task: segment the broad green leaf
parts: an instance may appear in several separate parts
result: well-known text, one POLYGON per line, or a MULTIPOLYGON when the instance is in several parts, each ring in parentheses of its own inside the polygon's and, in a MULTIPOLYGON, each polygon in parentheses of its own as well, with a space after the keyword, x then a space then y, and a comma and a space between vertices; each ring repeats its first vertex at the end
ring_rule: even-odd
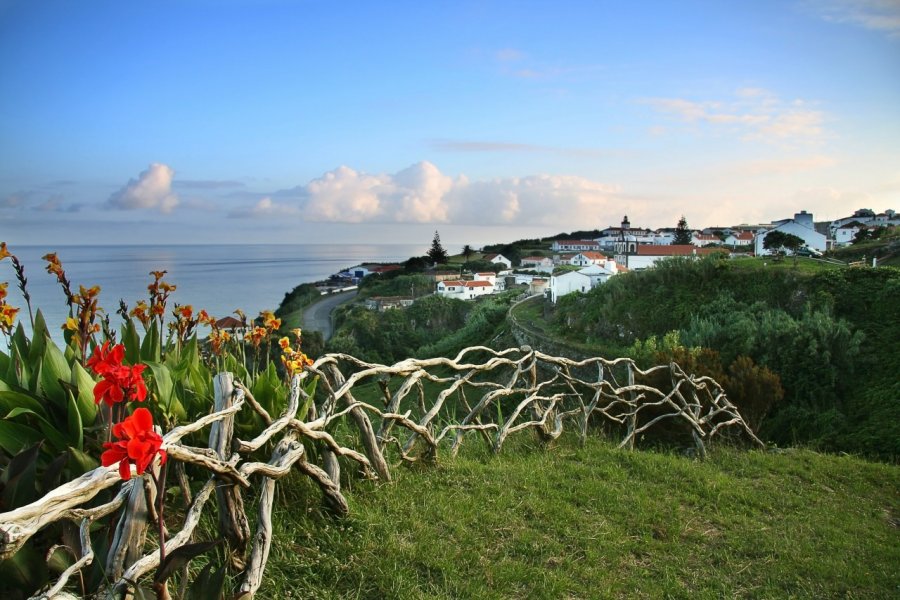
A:
POLYGON ((98 409, 97 405, 94 400, 93 390, 96 383, 89 373, 82 367, 80 363, 74 362, 72 368, 72 376, 71 383, 78 388, 78 394, 76 397, 76 404, 80 413, 80 417, 83 424, 91 425, 95 422, 98 409))
POLYGON ((153 361, 159 362, 161 354, 161 344, 160 335, 157 322, 153 320, 144 338, 141 348, 141 362, 153 361))
POLYGON ((92 470, 100 466, 98 459, 76 448, 70 447, 69 451, 72 457, 72 460, 76 468, 75 471, 80 471, 79 475, 92 470))
POLYGON ((141 360, 141 346, 140 339, 132 318, 125 319, 122 335, 122 339, 125 350, 125 358, 131 365, 138 364, 141 360))
POLYGON ((10 558, 0 562, 0 579, 6 588, 12 590, 37 590, 47 579, 47 570, 43 554, 31 543, 23 547, 10 558))
POLYGON ((40 388, 47 397, 58 406, 65 407, 66 403, 65 392, 59 380, 70 381, 71 377, 71 370, 63 354, 54 343, 48 342, 46 346, 41 366, 40 381, 40 388))
POLYGON ((74 447, 83 452, 83 426, 79 408, 71 391, 68 391, 68 425, 69 439, 74 443, 74 447))
POLYGON ((39 359, 43 356, 50 335, 42 312, 39 308, 36 313, 32 338, 32 342, 29 355, 30 361, 35 361, 39 359))
POLYGON ((12 346, 16 348, 22 356, 28 356, 29 352, 30 343, 25 333, 23 325, 20 321, 12 338, 11 342, 12 346))
POLYGON ((44 439, 44 435, 39 431, 32 427, 4 419, 0 421, 0 447, 10 455, 16 455, 23 449, 39 442, 44 439))
POLYGON ((4 505, 11 508, 23 506, 37 499, 38 495, 35 487, 37 458, 40 451, 41 444, 40 442, 17 454, 9 463, 3 474, 3 489, 2 494, 4 505))
POLYGON ((44 407, 40 401, 32 396, 24 393, 13 391, 0 391, 0 412, 6 413, 20 407, 30 409, 43 418, 47 418, 48 416, 44 407))
POLYGON ((156 391, 157 401, 164 412, 171 415, 171 408, 174 386, 170 370, 164 365, 157 362, 147 361, 145 363, 151 370, 153 377, 152 384, 156 391))
POLYGON ((43 435, 53 446, 53 451, 59 451, 65 448, 70 443, 64 432, 60 431, 57 427, 40 414, 30 409, 21 407, 17 407, 10 411, 4 418, 10 421, 21 415, 33 415, 37 420, 37 425, 43 435))

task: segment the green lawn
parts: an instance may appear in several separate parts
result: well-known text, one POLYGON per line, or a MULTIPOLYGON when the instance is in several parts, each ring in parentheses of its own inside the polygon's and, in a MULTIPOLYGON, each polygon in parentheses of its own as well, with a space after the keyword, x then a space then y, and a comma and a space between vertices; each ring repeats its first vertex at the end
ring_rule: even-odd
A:
POLYGON ((286 486, 274 517, 276 537, 263 593, 264 597, 359 598, 833 598, 890 598, 900 593, 900 547, 898 534, 900 470, 895 466, 798 450, 776 453, 719 449, 704 463, 675 454, 618 451, 595 437, 582 449, 566 438, 547 451, 529 447, 523 436, 500 457, 488 456, 475 441, 461 457, 434 468, 400 469, 393 485, 356 483, 349 492, 352 516, 340 522, 320 514, 317 492, 297 475, 286 486))

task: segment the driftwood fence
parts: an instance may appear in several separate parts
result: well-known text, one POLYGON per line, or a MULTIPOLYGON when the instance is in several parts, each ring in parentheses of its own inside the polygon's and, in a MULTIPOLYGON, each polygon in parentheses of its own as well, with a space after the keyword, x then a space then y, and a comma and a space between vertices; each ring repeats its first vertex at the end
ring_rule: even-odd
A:
MULTIPOLYGON (((366 363, 346 354, 325 355, 292 380, 287 406, 277 417, 270 416, 228 372, 215 377, 215 405, 209 415, 165 433, 164 446, 188 504, 178 531, 166 537, 166 554, 192 541, 203 511, 215 504, 221 537, 228 541, 232 568, 243 573, 235 597, 253 598, 261 586, 272 538, 271 520, 276 481, 294 468, 309 476, 321 489, 327 508, 337 515, 346 515, 349 507, 341 491, 341 465, 354 465, 365 476, 390 482, 392 463, 437 460, 442 450, 453 457, 470 435, 482 439, 497 453, 511 434, 531 430, 544 443, 556 439, 568 424, 584 440, 592 422, 622 436, 618 446, 631 449, 642 434, 664 422, 687 433, 702 456, 709 440, 726 431, 762 445, 713 379, 687 375, 674 363, 642 371, 629 359, 606 360, 599 357, 578 361, 546 355, 526 347, 498 351, 483 347, 467 348, 454 358, 408 359, 390 366, 366 363), (255 411, 267 425, 254 439, 242 440, 233 437, 234 416, 241 410, 255 411), (208 477, 193 494, 183 465, 198 465, 208 477), (245 513, 244 496, 253 484, 258 487, 256 519, 245 513), (209 442, 206 448, 189 446, 181 440, 208 428, 209 442), (315 401, 305 396, 304 383, 316 375, 319 379, 315 401), (640 382, 662 374, 669 383, 662 390, 640 382), (262 448, 272 448, 267 463, 250 457, 262 448)), ((0 559, 11 556, 42 528, 56 521, 72 521, 80 533, 78 558, 53 585, 34 598, 71 598, 72 578, 95 559, 90 536, 92 522, 121 511, 104 569, 110 584, 95 597, 126 597, 160 565, 158 542, 148 541, 148 524, 155 516, 156 492, 152 476, 136 477, 122 484, 115 466, 98 468, 58 488, 31 504, 0 515, 0 559), (102 490, 120 485, 114 499, 98 505, 95 499, 102 490)))

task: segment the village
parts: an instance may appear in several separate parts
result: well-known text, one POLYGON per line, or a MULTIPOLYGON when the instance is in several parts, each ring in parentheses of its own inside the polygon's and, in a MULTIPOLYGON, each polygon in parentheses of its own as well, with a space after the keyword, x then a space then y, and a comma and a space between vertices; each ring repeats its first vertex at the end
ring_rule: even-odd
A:
MULTIPOLYGON (((862 234, 876 229, 900 226, 900 216, 893 210, 876 213, 870 209, 860 209, 848 216, 831 221, 815 222, 812 213, 802 210, 790 217, 767 224, 708 227, 699 230, 687 229, 686 222, 675 228, 650 229, 632 225, 626 215, 619 226, 606 227, 595 239, 556 239, 545 244, 546 248, 516 260, 498 253, 483 253, 477 263, 485 268, 473 271, 466 270, 462 262, 454 269, 436 263, 429 272, 434 282, 434 290, 410 290, 409 296, 374 296, 366 299, 365 304, 369 309, 380 310, 409 306, 418 297, 426 293, 463 300, 470 300, 516 288, 530 295, 543 295, 552 302, 574 292, 586 292, 623 273, 651 268, 661 261, 674 258, 697 258, 718 253, 732 258, 792 255, 820 258, 828 251, 852 244, 862 234), (774 247, 765 240, 774 232, 795 236, 802 242, 791 249, 774 247)), ((401 265, 365 263, 345 270, 332 277, 332 291, 353 289, 366 276, 401 270, 401 265)))

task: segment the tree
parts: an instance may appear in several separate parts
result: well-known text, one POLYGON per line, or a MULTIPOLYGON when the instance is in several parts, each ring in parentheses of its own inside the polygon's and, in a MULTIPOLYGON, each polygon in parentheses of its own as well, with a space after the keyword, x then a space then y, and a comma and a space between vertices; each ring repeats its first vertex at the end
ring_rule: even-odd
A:
POLYGON ((786 250, 794 253, 806 244, 804 240, 796 235, 777 230, 768 232, 763 241, 763 245, 764 249, 769 250, 778 255, 783 255, 786 250))
POLYGON ((473 248, 468 244, 466 244, 462 249, 462 253, 464 257, 466 262, 468 262, 471 256, 474 252, 473 248))
POLYGON ((436 230, 435 232, 431 247, 427 253, 427 256, 436 264, 443 264, 447 262, 448 258, 448 254, 441 244, 439 233, 436 230))
POLYGON ((673 242, 674 245, 688 245, 692 243, 692 234, 688 227, 686 219, 683 215, 678 222, 674 235, 673 242))

